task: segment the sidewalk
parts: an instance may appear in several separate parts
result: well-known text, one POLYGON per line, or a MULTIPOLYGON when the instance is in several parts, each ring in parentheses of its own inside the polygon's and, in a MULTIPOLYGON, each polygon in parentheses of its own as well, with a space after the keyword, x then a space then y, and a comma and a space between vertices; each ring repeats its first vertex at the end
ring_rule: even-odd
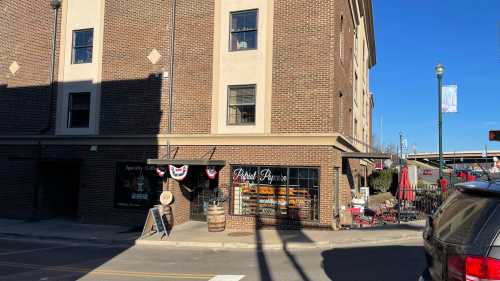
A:
POLYGON ((357 229, 337 231, 307 229, 303 230, 288 230, 266 229, 260 230, 255 233, 224 233, 226 232, 212 233, 208 232, 206 223, 198 222, 189 222, 173 229, 169 236, 162 239, 157 235, 150 236, 136 241, 136 245, 164 246, 175 247, 200 247, 217 248, 240 249, 320 249, 346 247, 350 247, 358 245, 368 245, 387 244, 396 242, 413 241, 419 241, 422 237, 422 231, 426 221, 415 221, 417 222, 404 223, 397 225, 387 225, 382 227, 357 229))
POLYGON ((133 245, 135 240, 141 235, 136 231, 132 231, 130 227, 106 225, 97 225, 83 224, 66 220, 62 220, 56 219, 31 222, 22 220, 0 219, 0 238, 18 238, 48 240, 61 240, 69 242, 82 242, 111 245, 133 245))
POLYGON ((0 219, 0 238, 17 238, 51 240, 60 240, 69 242, 92 243, 111 245, 134 245, 176 247, 192 247, 238 249, 321 249, 345 247, 353 247, 363 245, 377 245, 408 241, 417 241, 421 239, 424 222, 420 221, 374 228, 367 228, 338 231, 316 230, 312 229, 300 230, 284 230, 268 229, 260 230, 255 233, 208 233, 206 223, 198 222, 191 222, 175 227, 167 238, 160 239, 159 235, 153 235, 139 240, 140 230, 119 226, 82 224, 63 220, 46 220, 35 222, 29 222, 17 220, 0 219))

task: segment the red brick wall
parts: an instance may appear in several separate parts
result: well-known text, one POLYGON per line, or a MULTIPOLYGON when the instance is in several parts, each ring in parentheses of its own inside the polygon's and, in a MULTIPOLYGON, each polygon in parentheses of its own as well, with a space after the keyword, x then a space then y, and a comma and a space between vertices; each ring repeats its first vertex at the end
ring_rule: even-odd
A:
MULTIPOLYGON (((81 159, 78 214, 80 222, 95 223, 138 225, 142 224, 146 214, 144 210, 123 209, 114 207, 115 175, 117 162, 145 162, 150 158, 156 158, 158 153, 156 146, 99 146, 96 152, 89 151, 89 146, 43 146, 41 155, 42 159, 81 159)), ((305 166, 320 167, 320 193, 319 222, 313 223, 318 226, 331 226, 333 210, 335 205, 334 190, 335 184, 334 167, 341 167, 340 152, 331 147, 325 146, 217 146, 212 160, 226 160, 226 165, 219 173, 219 186, 226 188, 230 185, 230 166, 239 164, 256 165, 305 166)), ((36 169, 32 167, 35 162, 31 160, 31 166, 23 162, 19 165, 12 159, 24 157, 28 159, 36 159, 37 153, 37 147, 1 147, 0 152, 0 159, 2 166, 10 166, 9 170, 0 169, 0 173, 4 173, 0 180, 0 185, 3 191, 0 196, 0 207, 3 216, 14 216, 20 208, 26 211, 21 217, 31 213, 31 207, 33 195, 32 191, 35 183, 36 169), (10 209, 12 212, 3 212, 10 209)), ((174 225, 179 225, 189 220, 189 211, 190 203, 175 180, 170 180, 169 189, 173 192, 175 201, 172 210, 174 217, 174 225)), ((208 146, 180 146, 176 155, 176 159, 198 159, 214 147, 208 146)), ((349 193, 349 188, 341 178, 342 193, 340 199, 345 201, 349 193)), ((229 225, 248 224, 248 219, 239 217, 229 225)), ((263 223, 274 224, 277 220, 262 218, 263 223)), ((164 147, 160 147, 160 154, 164 154, 164 147)), ((308 223, 303 223, 292 225, 299 226, 308 223)))
POLYGON ((170 53, 169 48, 169 38, 170 1, 154 0, 146 2, 137 0, 107 0, 105 6, 103 51, 102 60, 102 88, 100 127, 100 134, 156 134, 160 132, 160 127, 166 124, 162 103, 166 100, 168 88, 168 81, 153 75, 162 73, 169 61, 170 53), (146 58, 154 48, 163 56, 155 66, 146 58))
MULTIPOLYGON (((48 89, 50 68, 53 24, 53 11, 48 1, 24 1, 2 0, 0 4, 0 128, 0 134, 35 134, 46 127, 50 102, 48 89), (21 68, 13 76, 9 70, 9 67, 15 60, 21 68)), ((60 33, 60 10, 59 13, 59 22, 57 34, 56 67, 57 62, 60 33)))

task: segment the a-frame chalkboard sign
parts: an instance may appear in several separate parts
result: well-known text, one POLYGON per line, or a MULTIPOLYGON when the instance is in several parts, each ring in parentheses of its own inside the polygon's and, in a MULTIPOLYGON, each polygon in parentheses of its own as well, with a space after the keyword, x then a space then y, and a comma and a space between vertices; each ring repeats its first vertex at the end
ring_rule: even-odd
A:
POLYGON ((142 232, 141 237, 143 237, 147 235, 151 235, 157 233, 161 234, 161 240, 164 236, 168 235, 168 231, 165 222, 158 206, 153 207, 149 209, 149 210, 144 227, 142 232))

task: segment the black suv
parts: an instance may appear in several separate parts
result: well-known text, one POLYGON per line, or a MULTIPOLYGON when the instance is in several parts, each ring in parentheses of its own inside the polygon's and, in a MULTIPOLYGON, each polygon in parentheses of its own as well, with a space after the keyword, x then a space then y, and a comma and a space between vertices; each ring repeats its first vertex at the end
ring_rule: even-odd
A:
POLYGON ((500 280, 500 178, 490 180, 456 184, 456 189, 436 212, 433 216, 429 217, 424 232, 424 245, 428 267, 419 279, 421 281, 491 281, 500 280))

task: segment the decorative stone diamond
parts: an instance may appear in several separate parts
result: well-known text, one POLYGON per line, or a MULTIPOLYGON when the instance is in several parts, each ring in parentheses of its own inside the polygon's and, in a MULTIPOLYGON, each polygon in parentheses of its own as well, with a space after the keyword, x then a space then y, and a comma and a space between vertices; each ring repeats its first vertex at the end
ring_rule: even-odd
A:
POLYGON ((156 49, 153 49, 147 57, 149 61, 153 64, 154 64, 158 63, 162 56, 161 55, 156 49))
POLYGON ((12 74, 15 75, 15 74, 20 68, 19 64, 15 61, 10 65, 9 69, 12 74))

